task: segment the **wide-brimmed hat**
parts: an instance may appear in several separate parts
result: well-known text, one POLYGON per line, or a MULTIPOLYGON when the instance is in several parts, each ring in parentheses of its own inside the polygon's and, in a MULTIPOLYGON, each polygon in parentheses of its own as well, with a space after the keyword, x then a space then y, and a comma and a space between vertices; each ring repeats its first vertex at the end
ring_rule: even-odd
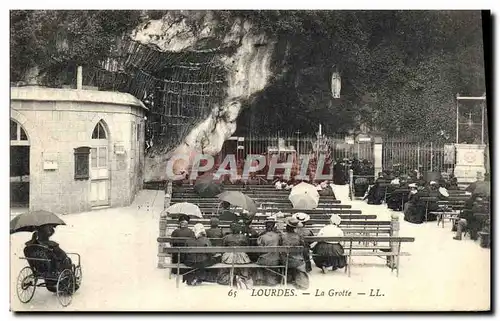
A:
POLYGON ((331 223, 337 225, 337 226, 340 225, 341 221, 341 217, 337 214, 333 214, 332 216, 331 214, 330 221, 331 223))
POLYGON ((435 181, 430 181, 430 183, 428 184, 433 185, 438 183, 435 181))
POLYGON ((300 227, 302 225, 300 221, 296 218, 292 216, 285 219, 285 224, 288 226, 295 227, 293 228, 300 227))
POLYGON ((310 220, 310 216, 307 214, 302 212, 298 212, 296 213, 295 213, 291 216, 293 217, 299 221, 302 222, 306 222, 310 220))
POLYGON ((412 183, 407 186, 410 188, 417 188, 417 184, 416 183, 412 183))

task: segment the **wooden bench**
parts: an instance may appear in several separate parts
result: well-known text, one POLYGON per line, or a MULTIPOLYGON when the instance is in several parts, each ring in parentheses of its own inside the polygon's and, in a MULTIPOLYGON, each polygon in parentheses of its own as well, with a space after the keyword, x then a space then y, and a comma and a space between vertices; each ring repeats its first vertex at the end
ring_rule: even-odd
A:
MULTIPOLYGON (((193 202, 204 203, 220 203, 221 201, 216 197, 209 198, 205 198, 194 196, 180 197, 174 194, 171 200, 184 201, 189 200, 193 202)), ((288 197, 279 197, 273 196, 267 197, 255 198, 250 195, 248 196, 254 200, 258 200, 262 203, 290 203, 288 197)), ((331 204, 339 204, 342 202, 339 200, 326 200, 320 198, 319 203, 328 205, 331 204)))
MULTIPOLYGON (((378 236, 387 234, 392 236, 397 235, 390 221, 362 220, 345 220, 340 222, 340 226, 346 235, 354 235, 369 236, 373 235, 378 236)), ((173 219, 163 220, 164 228, 170 232, 164 235, 169 235, 174 230, 178 228, 178 221, 173 219)), ((313 224, 309 223, 306 227, 316 235, 326 224, 313 224)), ((264 223, 260 222, 256 222, 249 225, 258 233, 262 232, 266 229, 264 223)), ((192 228, 197 223, 203 224, 206 229, 210 228, 208 219, 203 219, 195 223, 192 219, 188 226, 192 228)), ((218 225, 225 233, 229 233, 230 222, 222 222, 218 225)))
MULTIPOLYGON (((176 287, 179 288, 180 278, 197 270, 196 268, 190 267, 180 263, 180 255, 188 253, 207 253, 214 254, 231 252, 234 253, 240 252, 249 253, 276 253, 274 252, 285 253, 287 256, 291 253, 303 253, 303 247, 295 246, 262 247, 260 246, 249 246, 227 247, 213 246, 215 247, 165 247, 163 253, 158 253, 165 255, 178 254, 179 259, 178 263, 170 264, 165 264, 164 268, 170 268, 169 279, 171 276, 172 269, 177 269, 176 280, 176 287), (179 270, 187 268, 188 272, 181 274, 179 270)), ((234 271, 238 268, 248 268, 253 269, 258 268, 262 268, 282 276, 282 284, 287 285, 288 267, 288 260, 285 260, 284 264, 273 266, 266 266, 253 263, 245 264, 230 264, 220 263, 204 268, 207 269, 230 269, 230 286, 234 287, 234 271), (283 272, 278 272, 271 269, 283 269, 283 272)), ((179 238, 158 238, 158 243, 169 243, 173 240, 177 240, 179 238)))
POLYGON ((303 238, 309 243, 322 241, 327 242, 338 242, 342 244, 348 260, 346 270, 350 278, 350 268, 352 265, 352 256, 362 256, 391 257, 391 272, 395 268, 397 272, 397 276, 399 276, 400 256, 408 256, 411 254, 406 252, 401 252, 401 243, 410 242, 415 242, 415 237, 383 236, 354 236, 332 237, 324 237, 313 236, 303 238), (389 242, 390 246, 379 246, 380 242, 389 242), (354 244, 365 244, 364 246, 354 244), (389 250, 389 252, 381 250, 389 250))
MULTIPOLYGON (((351 277, 352 256, 357 256, 361 257, 372 256, 389 258, 395 263, 390 265, 392 271, 396 270, 397 276, 399 276, 400 261, 399 260, 400 256, 407 256, 411 254, 405 252, 401 252, 401 243, 408 242, 414 242, 415 238, 411 237, 373 236, 354 236, 332 237, 306 237, 305 240, 310 243, 314 242, 329 241, 342 243, 345 251, 344 255, 347 257, 347 264, 344 271, 351 277), (375 244, 382 242, 390 242, 390 247, 377 245, 363 246, 356 244, 371 244, 372 242, 375 244)), ((266 247, 252 246, 230 247, 184 247, 165 247, 161 256, 168 256, 175 253, 179 255, 186 253, 222 253, 229 252, 262 253, 279 252, 288 254, 293 253, 302 253, 304 247, 266 247)), ((231 268, 231 282, 233 282, 234 268, 285 268, 284 274, 280 274, 284 279, 284 283, 286 286, 286 277, 288 272, 288 268, 285 261, 285 265, 269 266, 262 266, 254 263, 237 265, 233 264, 217 264, 209 268, 231 268)), ((183 275, 191 273, 194 269, 184 265, 179 262, 176 264, 166 264, 163 268, 178 269, 176 286, 179 282, 181 268, 188 269, 192 269, 183 275)), ((160 243, 165 243, 169 244, 173 241, 179 242, 187 238, 160 238, 156 239, 160 243)))
MULTIPOLYGON (((360 214, 339 214, 340 218, 345 221, 360 220, 369 220, 376 219, 378 215, 368 214, 370 215, 360 214)), ((330 224, 330 215, 313 215, 308 222, 310 224, 330 224)), ((189 223, 200 223, 209 222, 211 218, 215 217, 217 218, 220 216, 216 214, 206 214, 201 218, 192 218, 189 223)), ((255 215, 252 219, 252 224, 263 223, 270 216, 266 215, 255 215)), ((178 223, 178 219, 171 218, 168 223, 178 223)), ((292 216, 292 213, 284 213, 284 217, 292 216)), ((221 223, 225 223, 222 220, 221 223)))
MULTIPOLYGON (((338 206, 326 208, 307 210, 294 209, 292 206, 286 207, 271 207, 271 206, 264 208, 258 208, 256 212, 276 211, 289 212, 302 212, 316 214, 332 213, 336 210, 341 211, 345 209, 351 209, 351 205, 338 205, 338 206)), ((209 207, 199 206, 201 213, 220 213, 223 209, 220 207, 209 207)))
MULTIPOLYGON (((199 201, 197 202, 218 203, 221 201, 216 197, 199 197, 195 195, 185 195, 173 194, 172 200, 180 200, 184 201, 188 200, 192 202, 199 201)), ((266 202, 283 203, 289 203, 290 201, 287 197, 280 197, 275 195, 263 196, 256 197, 252 195, 246 194, 256 202, 260 202, 262 203, 266 202)), ((320 203, 331 204, 340 204, 339 200, 328 199, 320 198, 319 201, 320 203)))

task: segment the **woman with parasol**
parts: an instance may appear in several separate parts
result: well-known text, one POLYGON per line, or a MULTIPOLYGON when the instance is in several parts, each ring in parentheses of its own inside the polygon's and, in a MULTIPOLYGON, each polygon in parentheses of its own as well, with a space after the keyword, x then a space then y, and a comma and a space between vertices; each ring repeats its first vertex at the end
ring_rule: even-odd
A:
MULTIPOLYGON (((57 271, 62 271, 65 269, 74 270, 74 266, 71 260, 64 250, 62 250, 57 242, 50 240, 50 238, 55 232, 54 226, 63 225, 67 225, 58 216, 50 212, 42 210, 32 211, 18 215, 10 221, 10 232, 11 234, 19 232, 32 232, 32 239, 25 243, 25 247, 24 252, 27 253, 32 245, 41 245, 47 247, 50 251, 53 268, 57 271)), ((47 280, 46 285, 47 289, 52 292, 56 292, 56 282, 47 280)), ((80 283, 76 281, 75 290, 79 287, 80 283)))

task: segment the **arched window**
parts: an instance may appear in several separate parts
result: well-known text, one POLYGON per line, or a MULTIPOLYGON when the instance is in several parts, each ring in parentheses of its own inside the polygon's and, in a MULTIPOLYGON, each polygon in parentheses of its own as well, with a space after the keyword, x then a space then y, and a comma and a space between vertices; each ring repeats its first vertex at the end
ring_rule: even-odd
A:
POLYGON ((105 129, 103 124, 102 121, 99 121, 95 127, 92 134, 92 139, 107 139, 107 137, 105 129))
POLYGON ((10 122, 10 138, 11 144, 18 145, 29 145, 28 138, 26 133, 23 127, 15 121, 11 119, 10 122))

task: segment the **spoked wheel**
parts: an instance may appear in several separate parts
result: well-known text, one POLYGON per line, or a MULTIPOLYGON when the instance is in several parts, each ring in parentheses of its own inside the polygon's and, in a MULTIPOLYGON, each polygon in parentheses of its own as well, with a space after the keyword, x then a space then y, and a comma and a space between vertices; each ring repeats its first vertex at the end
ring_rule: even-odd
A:
POLYGON ((82 271, 81 266, 77 266, 75 269, 74 274, 76 286, 75 284, 75 292, 80 287, 82 280, 82 271))
POLYGON ((75 291, 75 279, 74 275, 71 270, 65 268, 60 274, 57 282, 57 286, 56 291, 57 297, 61 305, 64 307, 68 306, 71 303, 73 294, 75 291))
POLYGON ((37 279, 34 276, 33 270, 29 267, 24 267, 20 272, 17 281, 17 295, 19 299, 22 303, 27 303, 31 300, 35 292, 37 279))

